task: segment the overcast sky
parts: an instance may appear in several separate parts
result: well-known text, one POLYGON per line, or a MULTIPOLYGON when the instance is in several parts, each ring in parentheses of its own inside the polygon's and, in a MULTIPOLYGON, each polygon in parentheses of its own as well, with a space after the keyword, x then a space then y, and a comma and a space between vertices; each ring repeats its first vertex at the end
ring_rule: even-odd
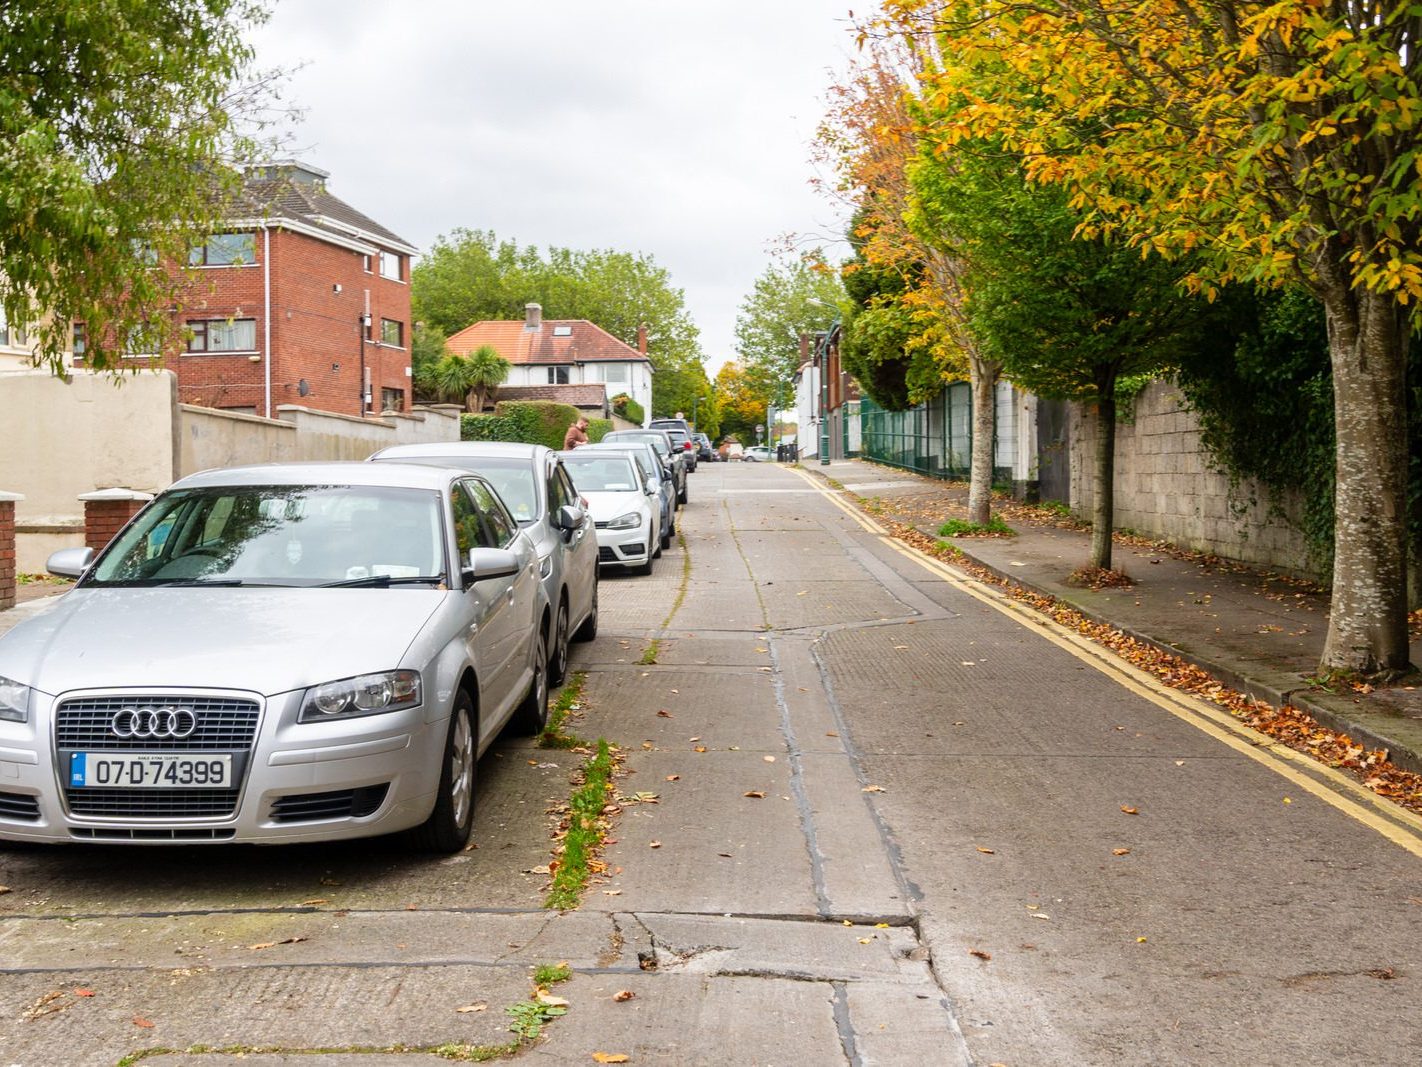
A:
POLYGON ((834 72, 843 70, 853 49, 848 0, 729 0, 692 4, 669 0, 497 3, 480 0, 276 0, 272 19, 254 39, 261 66, 306 65, 292 77, 285 96, 305 113, 293 136, 293 155, 330 172, 330 191, 423 249, 458 227, 486 229, 524 244, 649 252, 684 292, 712 372, 732 353, 735 310, 770 260, 776 238, 788 232, 833 237, 844 227, 839 210, 811 188, 810 146, 834 72))

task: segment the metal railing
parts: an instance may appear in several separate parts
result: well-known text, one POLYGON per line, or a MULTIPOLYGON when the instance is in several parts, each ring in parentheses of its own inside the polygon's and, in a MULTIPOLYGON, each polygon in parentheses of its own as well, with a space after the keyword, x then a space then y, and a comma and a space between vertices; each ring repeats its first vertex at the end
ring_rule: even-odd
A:
POLYGON ((860 454, 865 459, 931 476, 952 480, 965 480, 969 477, 972 437, 971 389, 967 382, 947 384, 937 396, 908 410, 896 412, 884 410, 867 397, 861 399, 859 412, 862 442, 860 454))

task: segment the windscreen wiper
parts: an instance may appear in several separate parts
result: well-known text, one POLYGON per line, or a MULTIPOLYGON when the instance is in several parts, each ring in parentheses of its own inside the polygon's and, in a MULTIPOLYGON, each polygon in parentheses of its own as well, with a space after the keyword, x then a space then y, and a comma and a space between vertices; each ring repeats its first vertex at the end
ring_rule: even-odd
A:
POLYGON ((432 575, 399 576, 385 575, 373 575, 324 583, 320 583, 316 588, 353 587, 369 587, 382 588, 394 585, 421 584, 439 584, 445 581, 444 574, 432 575))

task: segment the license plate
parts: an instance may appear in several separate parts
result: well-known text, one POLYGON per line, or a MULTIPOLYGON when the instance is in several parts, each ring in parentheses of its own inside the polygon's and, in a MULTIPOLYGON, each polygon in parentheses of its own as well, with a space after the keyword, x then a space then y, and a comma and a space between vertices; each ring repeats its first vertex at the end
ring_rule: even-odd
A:
POLYGON ((104 787, 109 788, 230 788, 232 780, 232 756, 225 754, 90 753, 78 752, 70 754, 70 788, 104 787))

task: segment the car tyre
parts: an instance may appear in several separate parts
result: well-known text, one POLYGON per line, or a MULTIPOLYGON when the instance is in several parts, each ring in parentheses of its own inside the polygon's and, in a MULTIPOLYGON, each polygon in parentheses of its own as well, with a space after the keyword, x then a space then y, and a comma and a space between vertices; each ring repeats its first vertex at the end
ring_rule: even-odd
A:
POLYGON ((590 641, 596 638, 598 630, 598 580, 595 576, 591 603, 588 614, 573 635, 573 639, 580 642, 590 641))
POLYGON ((563 600, 560 604, 556 620, 554 642, 548 667, 548 685, 553 686, 562 685, 567 676, 569 663, 569 623, 567 601, 563 600))
POLYGON ((468 843, 472 834, 477 768, 477 736, 473 701, 467 690, 460 688, 456 694, 443 753, 438 791, 434 807, 426 822, 413 830, 411 836, 416 846, 423 851, 453 853, 462 850, 468 843))
POLYGON ((677 501, 679 505, 685 505, 688 501, 688 488, 684 482, 677 496, 677 501))
POLYGON ((645 563, 633 569, 634 573, 645 576, 652 574, 654 565, 653 542, 650 537, 646 547, 645 563))
POLYGON ((540 626, 536 639, 537 645, 534 658, 534 676, 530 683, 529 689, 523 700, 516 709, 510 721, 511 730, 518 734, 532 736, 542 732, 548 721, 548 643, 546 631, 540 626))

